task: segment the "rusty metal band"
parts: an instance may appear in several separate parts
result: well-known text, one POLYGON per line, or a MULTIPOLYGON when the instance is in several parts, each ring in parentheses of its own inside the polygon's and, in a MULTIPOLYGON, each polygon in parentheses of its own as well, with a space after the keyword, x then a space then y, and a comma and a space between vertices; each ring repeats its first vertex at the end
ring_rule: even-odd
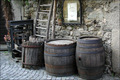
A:
POLYGON ((72 71, 60 73, 59 72, 57 73, 52 71, 48 71, 49 74, 52 75, 61 77, 62 76, 67 76, 71 75, 75 73, 75 71, 72 71))
POLYGON ((85 67, 79 66, 78 70, 79 69, 90 70, 102 69, 103 68, 104 70, 105 66, 103 64, 102 66, 94 67, 85 67))
POLYGON ((77 50, 76 53, 89 54, 94 54, 103 53, 104 51, 104 49, 100 51, 95 51, 91 52, 89 51, 90 52, 83 51, 78 50, 80 51, 77 50))
POLYGON ((36 66, 40 66, 44 64, 40 63, 42 64, 29 64, 22 62, 22 64, 27 65, 36 66))
POLYGON ((78 42, 77 47, 82 48, 99 48, 104 46, 102 44, 95 46, 86 46, 80 45, 78 42))
MULTIPOLYGON (((88 75, 91 76, 95 76, 99 75, 103 73, 103 70, 99 71, 98 70, 95 74, 94 71, 90 70, 93 72, 88 75)), ((85 71, 78 68, 78 73, 79 71, 80 75, 86 75, 86 73, 84 72, 85 71)), ((87 72, 89 72, 88 69, 87 72)))
POLYGON ((46 64, 45 62, 45 66, 50 68, 59 69, 70 68, 74 68, 76 66, 72 64, 70 65, 62 65, 56 66, 58 65, 54 65, 46 64))
POLYGON ((90 36, 86 36, 84 37, 80 37, 77 41, 80 43, 90 44, 97 43, 102 43, 102 39, 97 37, 90 36), (95 40, 84 40, 84 38, 99 38, 95 40))
POLYGON ((22 45, 22 47, 31 48, 40 48, 42 46, 30 46, 22 45))
POLYGON ((46 48, 55 49, 66 49, 75 48, 76 46, 76 44, 68 45, 58 46, 54 46, 46 44, 45 45, 46 48))
POLYGON ((63 53, 55 54, 57 53, 51 53, 44 51, 44 55, 56 57, 62 56, 63 57, 68 56, 75 55, 75 52, 63 53))

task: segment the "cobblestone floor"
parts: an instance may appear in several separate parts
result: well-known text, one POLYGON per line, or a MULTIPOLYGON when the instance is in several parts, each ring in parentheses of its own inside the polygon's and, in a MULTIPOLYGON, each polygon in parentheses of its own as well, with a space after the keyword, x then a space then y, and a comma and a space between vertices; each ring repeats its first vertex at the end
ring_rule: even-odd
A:
MULTIPOLYGON (((32 70, 26 69, 21 67, 21 63, 16 63, 14 59, 12 59, 10 53, 9 53, 6 51, 2 52, 4 51, 0 52, 0 80, 44 80, 42 79, 47 80, 85 80, 80 78, 79 77, 77 74, 75 75, 64 77, 57 77, 48 75, 44 68, 37 70, 32 70)), ((103 75, 103 77, 97 80, 120 80, 120 78, 116 77, 108 76, 110 75, 107 74, 103 75)))

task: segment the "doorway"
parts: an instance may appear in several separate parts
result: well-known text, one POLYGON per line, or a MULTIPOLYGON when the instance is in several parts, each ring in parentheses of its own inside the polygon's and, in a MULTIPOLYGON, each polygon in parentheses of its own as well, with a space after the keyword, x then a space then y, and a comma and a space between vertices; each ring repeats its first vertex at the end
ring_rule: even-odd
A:
POLYGON ((3 15, 1 3, 1 0, 0 1, 0 44, 5 44, 4 38, 5 37, 3 36, 7 34, 7 30, 5 26, 5 19, 3 15))

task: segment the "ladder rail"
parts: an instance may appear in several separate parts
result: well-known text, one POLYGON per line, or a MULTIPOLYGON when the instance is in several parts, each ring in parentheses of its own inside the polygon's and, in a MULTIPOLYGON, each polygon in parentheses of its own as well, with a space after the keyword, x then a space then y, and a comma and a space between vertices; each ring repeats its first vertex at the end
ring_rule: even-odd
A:
POLYGON ((46 39, 49 39, 49 33, 50 23, 52 12, 53 8, 52 10, 53 6, 53 4, 54 0, 52 0, 51 6, 50 7, 50 11, 48 19, 47 27, 47 31, 46 35, 47 35, 46 39))
POLYGON ((49 34, 50 25, 52 12, 53 8, 52 10, 53 6, 54 0, 52 0, 51 4, 44 4, 40 5, 42 0, 39 0, 38 8, 37 11, 37 15, 35 21, 34 34, 36 36, 43 38, 43 36, 45 40, 48 40, 50 35, 49 34), (46 30, 45 33, 47 35, 42 36, 42 34, 36 34, 36 33, 38 29, 40 29, 44 30, 42 29, 46 30), (47 20, 41 19, 39 18, 43 16, 41 16, 39 17, 40 14, 48 14, 45 16, 48 16, 48 19, 47 20), (45 28, 44 29, 41 25, 41 27, 38 27, 39 23, 41 23, 44 22, 47 24, 42 26, 45 26, 47 27, 45 28), (43 10, 39 9, 42 7, 40 6, 46 6, 44 7, 48 6, 49 8, 49 10, 43 10), (41 11, 45 11, 45 12, 41 12, 41 11), (48 12, 46 12, 46 11, 47 11, 48 12), (46 37, 45 38, 45 36, 46 36, 46 37))
POLYGON ((39 0, 39 2, 37 8, 37 15, 35 20, 34 33, 35 36, 36 32, 37 20, 39 16, 38 12, 40 11, 40 6, 39 6, 41 2, 41 0, 39 0))

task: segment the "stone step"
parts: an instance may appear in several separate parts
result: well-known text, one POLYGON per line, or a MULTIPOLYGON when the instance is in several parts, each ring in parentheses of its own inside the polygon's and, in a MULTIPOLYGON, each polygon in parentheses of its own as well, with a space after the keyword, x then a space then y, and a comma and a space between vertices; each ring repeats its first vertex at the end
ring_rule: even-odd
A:
POLYGON ((7 45, 5 44, 0 44, 0 51, 3 51, 6 50, 4 51, 8 50, 7 47, 7 45))

